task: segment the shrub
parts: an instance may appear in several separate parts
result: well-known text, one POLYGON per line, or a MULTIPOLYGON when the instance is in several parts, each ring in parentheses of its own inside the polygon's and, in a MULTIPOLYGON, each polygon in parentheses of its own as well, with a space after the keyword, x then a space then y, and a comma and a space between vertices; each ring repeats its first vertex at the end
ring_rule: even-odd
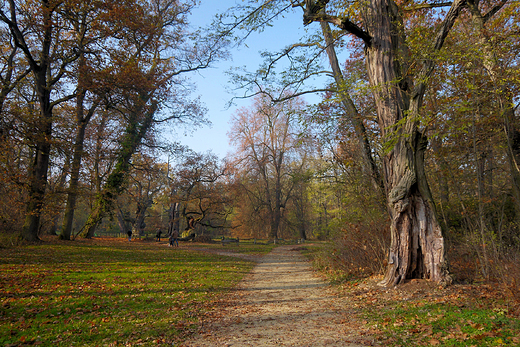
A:
POLYGON ((196 235, 193 241, 195 242, 204 243, 213 243, 212 237, 208 235, 196 235))

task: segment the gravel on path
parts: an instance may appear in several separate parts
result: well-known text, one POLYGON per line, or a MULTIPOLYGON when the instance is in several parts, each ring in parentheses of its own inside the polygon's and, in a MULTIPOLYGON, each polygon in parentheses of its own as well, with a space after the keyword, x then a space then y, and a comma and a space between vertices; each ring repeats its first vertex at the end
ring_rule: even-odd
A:
POLYGON ((240 283, 237 289, 226 298, 226 305, 220 305, 217 311, 211 313, 209 322, 204 322, 204 326, 198 335, 181 345, 186 347, 203 346, 313 346, 337 346, 358 347, 372 345, 367 338, 361 336, 355 328, 359 324, 348 306, 348 298, 338 298, 337 294, 319 277, 313 273, 309 263, 296 246, 279 246, 267 255, 261 258, 257 266, 240 283))

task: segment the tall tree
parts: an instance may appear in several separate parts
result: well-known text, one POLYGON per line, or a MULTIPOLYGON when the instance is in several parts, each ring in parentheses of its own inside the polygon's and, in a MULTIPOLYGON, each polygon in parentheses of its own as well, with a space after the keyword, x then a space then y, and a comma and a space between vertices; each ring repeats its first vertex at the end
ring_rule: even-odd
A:
POLYGON ((391 218, 391 242, 387 272, 381 285, 396 285, 409 278, 428 278, 436 282, 451 282, 446 263, 443 236, 436 215, 436 211, 424 171, 424 153, 426 149, 427 139, 425 132, 418 121, 428 80, 435 67, 435 53, 440 51, 465 2, 457 0, 453 2, 443 20, 436 29, 431 44, 432 50, 422 62, 413 61, 407 42, 406 21, 404 15, 405 5, 398 4, 391 0, 370 0, 362 4, 360 14, 363 24, 358 26, 352 18, 332 16, 325 13, 325 7, 328 1, 318 1, 306 0, 304 8, 304 23, 308 24, 314 21, 331 23, 360 39, 364 44, 364 48, 368 77, 373 90, 378 116, 378 122, 384 138, 389 144, 383 163, 388 206, 391 218), (412 69, 414 64, 420 64, 421 69, 412 69))
POLYGON ((128 26, 129 30, 124 31, 124 37, 119 50, 115 53, 119 59, 119 70, 114 72, 114 92, 110 98, 109 108, 122 115, 126 123, 115 165, 97 199, 92 212, 85 226, 84 236, 92 237, 96 226, 112 208, 112 203, 124 187, 132 156, 146 138, 150 135, 149 131, 159 124, 177 120, 199 122, 203 118, 204 110, 200 105, 198 100, 189 100, 186 96, 188 88, 184 88, 185 84, 183 78, 187 73, 208 67, 215 60, 222 56, 222 50, 225 43, 218 35, 197 39, 197 34, 190 35, 180 34, 187 30, 186 16, 194 5, 194 1, 179 2, 174 0, 160 0, 152 2, 140 1, 137 12, 134 7, 122 4, 128 17, 120 18, 122 23, 128 26))
POLYGON ((290 163, 299 145, 297 125, 298 116, 302 109, 302 102, 296 99, 274 105, 266 95, 257 95, 252 109, 243 108, 232 118, 232 129, 229 134, 230 140, 237 148, 235 159, 236 165, 245 177, 251 177, 259 183, 255 186, 244 186, 251 200, 259 204, 266 213, 270 228, 269 237, 276 240, 279 236, 279 230, 284 208, 291 197, 296 181, 288 179, 291 173, 290 163))
POLYGON ((36 94, 39 106, 38 113, 30 123, 30 136, 31 145, 34 149, 33 161, 29 170, 28 197, 25 220, 21 237, 29 241, 35 241, 39 239, 38 234, 47 181, 53 131, 53 108, 58 104, 74 96, 56 97, 58 83, 66 77, 67 68, 78 58, 78 53, 73 43, 68 38, 67 33, 70 23, 59 14, 64 3, 47 0, 42 0, 34 3, 26 4, 22 1, 9 0, 3 3, 0 10, 0 20, 9 28, 14 44, 22 51, 32 75, 33 87, 36 94))
POLYGON ((73 25, 76 43, 79 54, 75 78, 76 86, 75 123, 75 134, 72 146, 73 150, 73 157, 70 172, 69 186, 67 190, 67 199, 60 238, 70 241, 79 189, 80 172, 84 153, 84 146, 86 130, 91 120, 94 116, 103 96, 101 90, 107 90, 107 85, 100 89, 95 88, 95 77, 93 71, 97 71, 98 76, 105 68, 99 64, 92 64, 89 60, 98 61, 95 57, 101 54, 100 49, 93 49, 94 45, 102 46, 109 42, 108 37, 112 34, 103 28, 110 25, 110 21, 103 21, 104 9, 110 7, 110 3, 104 3, 103 10, 97 2, 68 4, 63 12, 73 25))

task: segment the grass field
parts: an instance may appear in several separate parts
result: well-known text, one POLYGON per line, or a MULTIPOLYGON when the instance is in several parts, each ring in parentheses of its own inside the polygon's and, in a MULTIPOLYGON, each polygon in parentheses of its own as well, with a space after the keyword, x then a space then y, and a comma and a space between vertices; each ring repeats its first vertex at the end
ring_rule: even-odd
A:
MULTIPOLYGON (((120 239, 96 239, 70 242, 51 241, 40 245, 27 246, 0 250, 0 346, 38 345, 45 346, 138 346, 174 345, 195 331, 204 313, 214 305, 219 296, 230 289, 251 269, 254 264, 244 260, 196 251, 193 246, 167 247, 165 242, 130 242, 120 239)), ((256 245, 240 245, 240 252, 267 253, 272 247, 260 248, 256 245)))
MULTIPOLYGON (((197 331, 207 311, 219 305, 219 301, 255 264, 237 257, 228 257, 216 254, 223 251, 259 256, 270 252, 275 245, 261 245, 241 240, 240 245, 203 244, 181 243, 181 248, 167 247, 166 242, 134 241, 107 238, 69 242, 53 240, 37 245, 0 249, 0 346, 175 346, 197 331)), ((383 346, 520 346, 520 302, 506 296, 499 286, 480 284, 452 285, 444 289, 423 281, 412 282, 395 288, 384 288, 369 285, 371 279, 362 280, 340 275, 323 268, 321 270, 345 297, 350 306, 358 308, 358 329, 371 336, 383 346)), ((325 244, 304 245, 311 260, 325 244)))

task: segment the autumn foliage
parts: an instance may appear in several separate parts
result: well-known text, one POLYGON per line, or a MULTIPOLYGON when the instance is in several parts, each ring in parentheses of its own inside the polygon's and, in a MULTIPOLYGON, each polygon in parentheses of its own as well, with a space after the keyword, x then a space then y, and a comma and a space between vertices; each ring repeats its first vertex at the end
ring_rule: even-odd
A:
MULTIPOLYGON (((188 15, 193 1, 34 2, 10 1, 1 6, 2 59, 0 105, 0 192, 5 198, 0 203, 1 243, 12 246, 23 240, 35 241, 47 232, 69 240, 82 235, 119 235, 130 230, 144 239, 175 223, 182 230, 208 239, 225 236, 277 240, 324 240, 332 243, 322 265, 350 276, 379 275, 395 263, 389 254, 414 255, 408 270, 388 270, 387 285, 415 277, 431 278, 433 270, 423 262, 427 247, 443 262, 435 268, 459 283, 502 282, 513 295, 518 295, 520 234, 520 131, 518 97, 519 12, 516 2, 472 1, 428 4, 411 1, 392 1, 390 38, 401 48, 383 53, 370 44, 380 23, 366 13, 365 3, 321 2, 304 12, 313 35, 278 54, 265 54, 266 64, 255 73, 237 77, 256 97, 232 116, 230 138, 234 151, 224 162, 210 153, 196 153, 164 139, 175 129, 203 124, 205 108, 188 94, 191 87, 183 78, 186 73, 207 67, 215 59, 224 56, 225 30, 189 34, 188 15), (321 102, 309 106, 303 101, 302 78, 323 73, 330 77, 321 89, 321 102), (396 241, 409 231, 418 237, 409 252, 396 241), (443 247, 436 248, 417 235, 427 228, 443 247), (279 78, 270 75, 284 58, 290 58, 279 78), (393 68, 376 65, 391 52, 393 68), (385 81, 374 81, 389 71, 399 73, 385 81), (434 45, 432 39, 442 29, 446 35, 434 45), (47 50, 53 54, 43 55, 48 61, 34 58, 47 50), (329 18, 310 10, 328 10, 329 18)), ((295 5, 280 9, 274 4, 262 7, 244 22, 252 25, 269 11, 302 10, 295 5)))

